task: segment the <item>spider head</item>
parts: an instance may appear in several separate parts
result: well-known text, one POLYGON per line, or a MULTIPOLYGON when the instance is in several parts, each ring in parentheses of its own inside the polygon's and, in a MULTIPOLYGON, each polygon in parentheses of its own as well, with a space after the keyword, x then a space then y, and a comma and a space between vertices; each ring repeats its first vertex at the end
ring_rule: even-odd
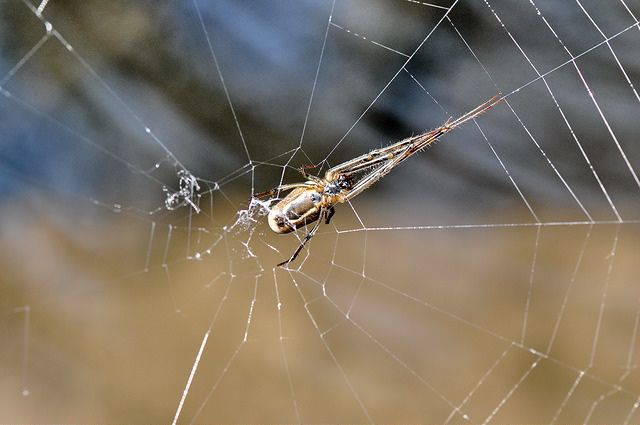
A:
POLYGON ((327 183, 324 189, 324 194, 334 196, 338 194, 343 191, 349 191, 353 186, 353 178, 351 175, 343 174, 339 174, 336 179, 327 183))

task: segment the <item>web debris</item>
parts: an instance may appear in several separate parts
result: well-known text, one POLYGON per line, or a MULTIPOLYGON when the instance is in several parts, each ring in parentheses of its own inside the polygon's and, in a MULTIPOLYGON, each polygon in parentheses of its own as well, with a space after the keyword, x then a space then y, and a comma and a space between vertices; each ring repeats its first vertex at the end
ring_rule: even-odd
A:
POLYGON ((187 170, 181 170, 177 173, 180 179, 179 184, 179 190, 173 192, 167 186, 163 186, 163 190, 166 194, 165 207, 169 210, 174 210, 183 206, 190 205, 196 213, 200 213, 200 209, 198 205, 200 196, 197 192, 201 190, 196 177, 187 170))

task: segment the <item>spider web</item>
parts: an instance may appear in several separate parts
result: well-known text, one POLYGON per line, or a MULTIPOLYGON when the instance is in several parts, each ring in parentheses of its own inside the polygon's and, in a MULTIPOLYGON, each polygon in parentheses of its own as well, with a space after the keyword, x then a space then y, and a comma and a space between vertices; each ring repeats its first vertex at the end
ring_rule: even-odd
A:
POLYGON ((445 423, 534 422, 639 423, 638 371, 640 179, 638 60, 640 6, 637 1, 378 1, 336 0, 297 2, 80 2, 5 0, 1 4, 0 106, 3 140, 0 150, 3 348, 1 422, 432 422, 445 423), (283 236, 272 233, 264 218, 276 200, 252 200, 250 195, 303 180, 298 167, 311 164, 315 175, 366 152, 431 129, 482 104, 498 92, 504 102, 449 134, 338 210, 287 268, 274 267, 294 252, 307 231, 283 236))

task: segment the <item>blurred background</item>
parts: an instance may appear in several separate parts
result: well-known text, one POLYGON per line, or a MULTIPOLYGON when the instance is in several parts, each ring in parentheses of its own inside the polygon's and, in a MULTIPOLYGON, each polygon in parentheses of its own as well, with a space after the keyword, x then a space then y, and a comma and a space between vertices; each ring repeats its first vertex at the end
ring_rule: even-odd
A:
POLYGON ((638 299, 640 236, 640 129, 638 1, 529 2, 357 0, 281 2, 183 1, 4 1, 0 2, 0 207, 2 369, 0 415, 1 422, 171 422, 205 334, 209 336, 178 422, 591 422, 638 423, 638 299), (273 267, 294 252, 304 234, 281 236, 270 232, 259 207, 246 212, 251 194, 301 180, 300 165, 317 165, 316 173, 376 148, 431 129, 480 105, 500 92, 507 100, 411 159, 348 204, 341 205, 288 270, 273 267), (168 194, 180 189, 179 170, 188 170, 199 180, 200 215, 187 206, 169 212, 163 205, 168 194))

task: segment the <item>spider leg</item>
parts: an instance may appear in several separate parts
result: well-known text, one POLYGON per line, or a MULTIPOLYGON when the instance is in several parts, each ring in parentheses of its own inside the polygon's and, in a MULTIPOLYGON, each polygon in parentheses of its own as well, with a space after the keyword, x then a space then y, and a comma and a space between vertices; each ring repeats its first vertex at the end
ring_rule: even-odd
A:
POLYGON ((303 248, 307 241, 311 239, 313 237, 313 233, 311 232, 306 235, 302 242, 289 259, 278 264, 277 263, 277 267, 281 267, 288 264, 296 259, 299 253, 303 248))
POLYGON ((384 161, 388 160, 387 155, 391 152, 398 148, 398 145, 407 141, 403 141, 383 148, 375 150, 338 165, 328 170, 326 174, 330 179, 339 174, 350 174, 370 167, 384 161))
POLYGON ((328 209, 328 214, 326 214, 325 223, 325 224, 329 224, 331 219, 335 213, 335 209, 333 206, 328 209))
POLYGON ((338 174, 350 174, 364 170, 379 165, 385 167, 387 163, 392 161, 397 164, 395 158, 400 155, 406 158, 412 154, 420 150, 446 133, 467 121, 476 117, 501 102, 505 98, 499 98, 499 93, 489 100, 463 115, 454 121, 450 118, 445 123, 435 130, 405 139, 383 148, 374 150, 368 153, 338 165, 332 168, 327 171, 326 179, 331 180, 338 174), (411 154, 405 155, 407 151, 411 154))
POLYGON ((356 171, 381 163, 379 167, 359 181, 348 193, 345 200, 351 199, 369 187, 388 173, 397 165, 415 153, 421 150, 431 143, 437 140, 443 135, 465 122, 474 118, 501 102, 503 98, 496 99, 500 96, 496 94, 493 98, 453 121, 449 119, 442 125, 438 128, 429 132, 409 138, 383 149, 371 153, 385 153, 385 155, 378 158, 370 164, 363 163, 355 164, 348 170, 349 172, 356 171))
POLYGON ((330 180, 335 179, 338 174, 353 174, 379 165, 384 166, 398 156, 404 154, 410 150, 418 151, 448 131, 447 126, 451 120, 449 120, 440 127, 430 132, 407 138, 386 147, 374 150, 366 154, 336 166, 327 171, 326 179, 330 180))
POLYGON ((379 180, 388 173, 397 165, 413 153, 408 148, 404 152, 386 163, 359 181, 345 197, 345 201, 351 199, 366 189, 379 180))
POLYGON ((316 166, 310 165, 302 165, 299 170, 301 174, 302 174, 304 178, 311 182, 318 183, 322 180, 318 177, 313 175, 308 174, 306 170, 316 168, 316 166))
POLYGON ((496 94, 496 95, 484 103, 460 117, 452 122, 447 121, 443 127, 447 127, 449 131, 465 122, 470 120, 485 112, 490 109, 504 100, 504 97, 500 97, 500 94, 496 94))
POLYGON ((261 198, 266 196, 270 196, 279 192, 288 190, 293 189, 299 187, 304 187, 311 188, 316 187, 312 184, 313 182, 308 181, 303 183, 297 183, 282 185, 265 192, 260 193, 252 195, 252 198, 261 198))
POLYGON ((281 267, 288 264, 296 259, 299 253, 303 248, 308 241, 314 236, 317 229, 322 219, 322 216, 326 215, 326 209, 322 209, 319 219, 314 226, 311 231, 309 231, 301 243, 288 260, 279 263, 276 267, 281 267))
POLYGON ((315 166, 311 165, 302 165, 299 169, 300 172, 303 176, 304 177, 308 179, 310 176, 307 172, 306 170, 315 168, 315 166))

